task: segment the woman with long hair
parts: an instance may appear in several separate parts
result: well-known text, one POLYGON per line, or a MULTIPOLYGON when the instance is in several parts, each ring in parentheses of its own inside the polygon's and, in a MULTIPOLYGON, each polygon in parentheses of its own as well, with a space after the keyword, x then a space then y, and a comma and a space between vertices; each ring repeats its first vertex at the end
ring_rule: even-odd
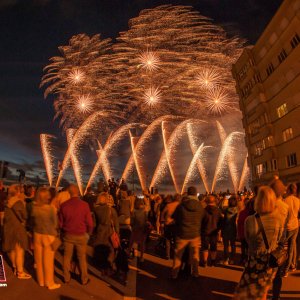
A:
POLYGON ((97 266, 101 271, 103 275, 110 275, 113 270, 113 264, 115 257, 115 250, 112 244, 111 237, 114 231, 119 235, 119 225, 118 216, 116 210, 112 207, 108 205, 107 198, 105 194, 101 193, 98 197, 94 210, 96 222, 96 228, 94 244, 94 259, 97 266))
POLYGON ((139 246, 140 252, 140 262, 143 262, 144 260, 143 256, 145 251, 146 245, 146 241, 148 233, 147 229, 148 225, 148 218, 147 213, 143 199, 137 199, 135 203, 135 208, 133 212, 131 220, 132 232, 130 241, 129 246, 129 251, 131 251, 134 243, 135 243, 139 246))
POLYGON ((28 240, 28 236, 25 228, 26 224, 27 215, 26 210, 24 199, 25 199, 24 194, 21 193, 21 186, 16 184, 9 187, 8 192, 8 202, 5 208, 4 218, 3 233, 3 251, 8 252, 12 265, 14 274, 20 279, 30 279, 32 275, 30 275, 24 271, 24 255, 29 246, 28 240))
POLYGON ((35 198, 34 204, 32 210, 32 219, 34 238, 34 254, 36 266, 37 278, 38 282, 41 287, 46 287, 50 290, 57 289, 62 285, 54 283, 54 258, 55 252, 52 248, 52 243, 54 242, 57 235, 57 217, 55 209, 50 205, 51 195, 47 188, 39 188, 36 193, 35 198))
POLYGON ((277 268, 271 268, 268 263, 269 252, 270 252, 276 249, 282 233, 281 226, 276 207, 276 196, 273 190, 267 186, 261 186, 255 200, 254 207, 256 214, 249 216, 245 221, 245 236, 248 246, 248 260, 236 291, 234 299, 245 300, 263 300, 267 299, 267 294, 269 289, 276 274, 277 268), (263 229, 265 232, 269 247, 268 251, 262 234, 261 225, 258 224, 262 224, 263 229))

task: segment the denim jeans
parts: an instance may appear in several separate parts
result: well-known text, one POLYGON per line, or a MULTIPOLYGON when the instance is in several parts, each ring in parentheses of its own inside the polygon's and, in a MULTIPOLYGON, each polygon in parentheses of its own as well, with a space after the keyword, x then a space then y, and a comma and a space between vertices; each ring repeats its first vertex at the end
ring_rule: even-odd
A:
POLYGON ((296 267, 297 259, 297 244, 296 244, 298 232, 298 227, 297 229, 289 231, 287 231, 286 238, 286 240, 288 244, 288 258, 287 262, 285 266, 285 272, 288 272, 289 268, 292 267, 296 267))
POLYGON ((223 237, 224 251, 224 260, 226 260, 230 257, 230 259, 234 259, 236 252, 236 240, 234 239, 228 239, 223 237), (230 243, 231 251, 230 255, 229 254, 229 245, 230 243))

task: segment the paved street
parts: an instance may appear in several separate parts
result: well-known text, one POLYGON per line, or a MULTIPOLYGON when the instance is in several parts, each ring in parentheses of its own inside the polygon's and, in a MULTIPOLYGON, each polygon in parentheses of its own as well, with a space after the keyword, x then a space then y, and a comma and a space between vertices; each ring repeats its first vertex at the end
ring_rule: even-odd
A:
MULTIPOLYGON (((181 278, 174 282, 169 279, 169 275, 170 267, 172 262, 155 256, 154 246, 157 241, 151 241, 143 263, 137 263, 137 259, 132 259, 128 278, 128 282, 126 286, 116 280, 101 276, 100 272, 90 263, 89 268, 91 281, 87 286, 83 286, 78 282, 79 278, 75 278, 67 285, 62 283, 62 258, 61 253, 57 253, 55 269, 58 280, 62 284, 62 288, 52 291, 39 287, 34 279, 21 281, 15 278, 6 262, 7 284, 8 288, 1 288, 0 299, 21 300, 43 299, 48 300, 85 300, 92 299, 96 300, 109 299, 117 300, 120 299, 147 299, 151 300, 174 299, 185 299, 189 300, 196 299, 223 300, 230 299, 234 290, 236 283, 240 277, 242 268, 238 266, 225 266, 221 265, 214 267, 200 268, 201 277, 197 279, 189 278, 181 278)), ((283 300, 294 299, 300 299, 300 270, 290 275, 284 282, 282 297, 283 300)), ((27 261, 30 266, 32 259, 28 254, 27 261)), ((89 247, 89 256, 93 250, 89 247)), ((34 269, 27 268, 34 274, 34 269)))

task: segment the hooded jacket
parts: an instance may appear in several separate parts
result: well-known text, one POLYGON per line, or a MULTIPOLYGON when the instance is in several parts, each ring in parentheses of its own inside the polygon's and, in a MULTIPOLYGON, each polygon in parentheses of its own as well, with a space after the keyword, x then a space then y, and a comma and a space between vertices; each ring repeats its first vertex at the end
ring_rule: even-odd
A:
POLYGON ((231 240, 236 239, 237 235, 237 227, 236 223, 238 211, 238 208, 236 207, 227 207, 224 213, 224 217, 222 229, 222 237, 225 239, 231 240))
POLYGON ((189 239, 193 239, 200 236, 201 230, 201 226, 204 215, 204 209, 201 205, 196 196, 188 196, 182 200, 181 204, 178 205, 172 217, 175 221, 176 226, 177 230, 177 236, 182 239, 188 240, 189 239))
POLYGON ((210 235, 217 235, 219 230, 221 229, 222 223, 222 214, 220 210, 217 206, 213 205, 207 205, 205 209, 205 215, 203 219, 202 228, 202 233, 207 236, 210 235))

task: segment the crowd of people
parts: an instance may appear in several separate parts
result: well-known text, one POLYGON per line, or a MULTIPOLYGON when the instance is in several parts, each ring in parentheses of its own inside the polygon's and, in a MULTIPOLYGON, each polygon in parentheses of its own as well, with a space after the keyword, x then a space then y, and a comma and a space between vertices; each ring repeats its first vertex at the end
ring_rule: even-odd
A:
POLYGON ((11 185, 6 192, 0 181, 0 206, 2 250, 8 254, 14 274, 20 279, 28 279, 32 276, 24 270, 24 252, 29 249, 33 254, 38 284, 51 290, 61 287, 54 279, 54 265, 55 251, 63 249, 63 269, 65 284, 70 282, 73 263, 79 266, 82 285, 89 283, 86 254, 88 244, 94 248, 94 263, 104 275, 110 275, 118 271, 126 277, 128 270, 128 259, 138 254, 140 263, 143 262, 149 236, 154 234, 158 239, 157 248, 165 259, 174 259, 170 278, 176 281, 184 265, 189 268, 191 277, 199 278, 199 267, 235 264, 246 266, 235 292, 234 299, 266 299, 268 291, 273 283, 273 299, 279 299, 282 282, 282 278, 297 269, 298 254, 298 236, 300 204, 300 184, 290 184, 286 187, 279 178, 275 178, 268 186, 255 187, 253 192, 245 190, 236 194, 224 193, 199 195, 195 187, 191 186, 184 195, 161 195, 156 191, 144 191, 142 196, 137 196, 129 189, 124 181, 116 182, 113 178, 106 183, 100 179, 96 191, 89 187, 82 198, 77 186, 72 184, 58 192, 53 188, 41 187, 37 189, 31 186, 11 185), (274 252, 283 253, 284 246, 288 250, 284 263, 274 266, 269 261, 274 252), (241 247, 241 255, 237 254, 237 244, 241 247), (138 247, 139 253, 133 249, 135 243, 138 247), (223 254, 217 252, 222 248, 223 254))

